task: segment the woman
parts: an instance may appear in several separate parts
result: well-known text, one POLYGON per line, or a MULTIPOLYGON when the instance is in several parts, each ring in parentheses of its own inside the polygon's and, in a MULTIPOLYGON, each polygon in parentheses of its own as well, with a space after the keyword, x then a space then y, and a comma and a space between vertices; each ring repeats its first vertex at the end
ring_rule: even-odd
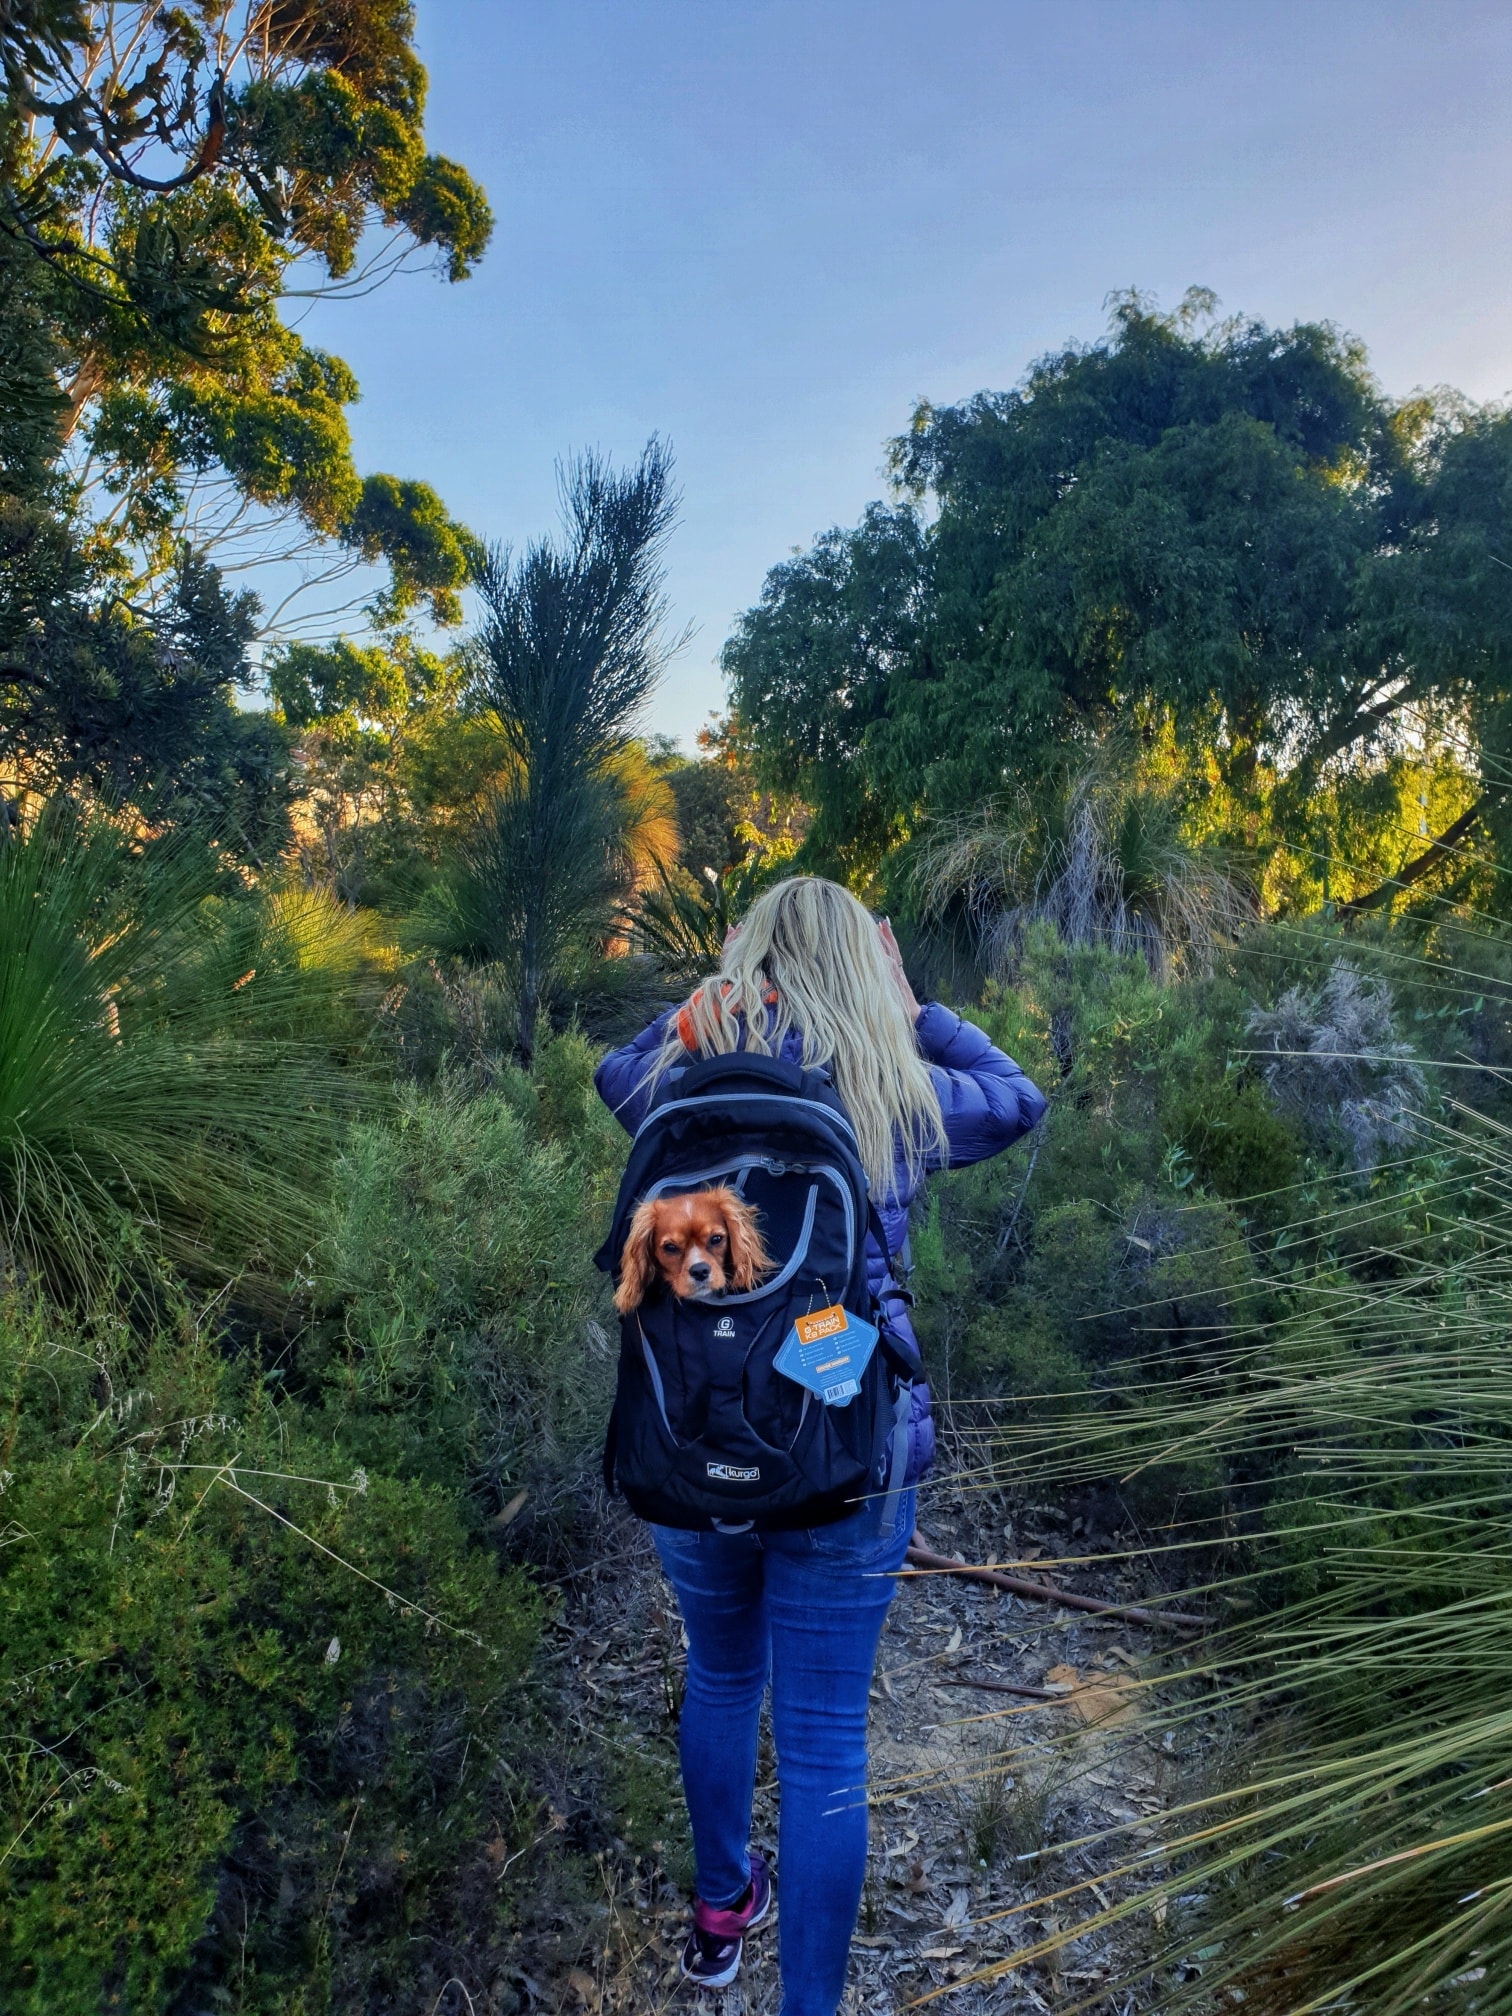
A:
MULTIPOLYGON (((908 1464, 894 1522, 880 1535, 875 1507, 813 1530, 728 1533, 652 1528, 661 1563, 677 1594, 690 1646, 679 1750, 695 1850, 697 1896, 682 1971, 700 1985, 723 1986, 737 1973, 744 1934, 768 1914, 773 1892, 766 1861, 748 1847, 761 1703, 770 1677, 780 1796, 779 1854, 788 1904, 781 1925, 782 2016, 836 2016, 866 1869, 866 1708, 880 1630, 914 1525, 915 1487, 934 1453, 928 1388, 914 1387, 908 1464)), ((953 1011, 915 999, 891 931, 837 883, 800 876, 764 893, 727 942, 718 977, 599 1065, 596 1089, 630 1132, 644 1119, 661 1077, 679 1061, 744 1048, 827 1069, 853 1123, 885 1233, 887 1250, 868 1242, 869 1281, 891 1324, 914 1341, 894 1266, 906 1240, 908 1208, 929 1169, 973 1163, 1006 1149, 1040 1119, 1045 1100, 1014 1063, 953 1011)))

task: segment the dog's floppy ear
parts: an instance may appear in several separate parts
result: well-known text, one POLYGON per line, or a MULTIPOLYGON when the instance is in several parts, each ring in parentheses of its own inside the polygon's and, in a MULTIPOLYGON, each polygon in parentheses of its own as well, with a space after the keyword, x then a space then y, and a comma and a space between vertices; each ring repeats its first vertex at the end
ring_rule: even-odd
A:
POLYGON ((729 1240, 731 1280, 738 1292, 748 1291, 770 1270, 772 1265, 759 1233, 756 1214, 752 1207, 735 1192, 726 1190, 721 1195, 721 1204, 729 1240))
POLYGON ((638 1307, 656 1277, 653 1249, 656 1233, 656 1205, 650 1200, 640 1203, 633 1215, 620 1263, 620 1276, 614 1298, 615 1307, 623 1316, 638 1307))

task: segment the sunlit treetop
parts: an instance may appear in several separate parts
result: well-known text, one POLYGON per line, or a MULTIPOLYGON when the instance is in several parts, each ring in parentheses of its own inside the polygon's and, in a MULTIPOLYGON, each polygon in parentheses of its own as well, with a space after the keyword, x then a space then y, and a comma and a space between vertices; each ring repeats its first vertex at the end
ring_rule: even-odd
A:
POLYGON ((364 295, 404 266, 429 259, 453 282, 467 277, 488 243, 493 221, 484 195, 462 167, 424 148, 425 72, 413 50, 414 10, 405 0, 208 0, 189 7, 13 0, 0 7, 0 226, 34 261, 32 288, 61 344, 62 432, 91 515, 141 586, 165 579, 185 538, 236 569, 292 555, 314 539, 336 541, 351 558, 387 563, 386 618, 423 602, 438 621, 455 621, 471 546, 426 485, 357 474, 344 413, 357 388, 345 365, 306 346, 281 320, 282 301, 311 294, 364 295))
POLYGON ((1512 416, 1441 392, 1393 402, 1370 375, 1362 345, 1325 323, 1274 329, 1246 319, 1216 320, 1212 295, 1196 290, 1169 316, 1136 295, 1120 298, 1104 338, 1041 358, 1016 387, 941 408, 923 402, 892 451, 894 498, 770 570, 760 602, 740 616, 723 653, 739 740, 767 787, 799 794, 814 810, 810 855, 854 870, 932 815, 952 816, 1082 761, 1112 733, 1139 740, 1169 734, 1191 759, 1196 796, 1222 788, 1245 834, 1259 829, 1262 800, 1292 823, 1347 771, 1368 787, 1426 739, 1454 736, 1481 827, 1512 819, 1512 416))
MULTIPOLYGON (((208 180, 230 189, 255 211, 259 234, 287 252, 312 252, 335 280, 352 275, 360 240, 375 220, 440 253, 450 279, 464 279, 487 244, 493 223, 485 198, 462 167, 424 149, 422 127, 427 77, 412 48, 414 10, 408 0, 207 0, 185 7, 138 4, 85 5, 75 0, 13 0, 0 15, 0 57, 11 110, 30 128, 32 176, 16 178, 12 222, 47 256, 85 244, 100 257, 101 215, 66 220, 49 212, 49 202, 129 192, 150 198, 171 197, 208 180)), ((104 253, 93 276, 107 292, 128 274, 104 253)))

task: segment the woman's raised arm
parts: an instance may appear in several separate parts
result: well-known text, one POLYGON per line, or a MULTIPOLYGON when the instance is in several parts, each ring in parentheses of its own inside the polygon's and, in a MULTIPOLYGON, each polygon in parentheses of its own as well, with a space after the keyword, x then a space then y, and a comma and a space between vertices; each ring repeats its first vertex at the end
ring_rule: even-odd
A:
POLYGON ((915 1029, 920 1051, 930 1064, 949 1144, 949 1166, 961 1166, 987 1159, 1013 1144, 1036 1125, 1046 1110, 1046 1098, 1012 1059, 995 1046, 982 1030, 938 1003, 929 1003, 920 1010, 915 1029))

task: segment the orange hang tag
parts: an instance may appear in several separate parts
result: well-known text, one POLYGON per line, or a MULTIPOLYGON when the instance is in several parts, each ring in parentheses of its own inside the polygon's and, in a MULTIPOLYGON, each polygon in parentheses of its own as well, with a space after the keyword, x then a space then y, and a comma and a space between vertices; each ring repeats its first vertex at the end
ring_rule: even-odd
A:
POLYGON ((811 1345, 827 1337, 840 1335, 846 1330, 849 1318, 841 1305, 835 1304, 796 1318, 795 1328, 800 1345, 811 1345))

